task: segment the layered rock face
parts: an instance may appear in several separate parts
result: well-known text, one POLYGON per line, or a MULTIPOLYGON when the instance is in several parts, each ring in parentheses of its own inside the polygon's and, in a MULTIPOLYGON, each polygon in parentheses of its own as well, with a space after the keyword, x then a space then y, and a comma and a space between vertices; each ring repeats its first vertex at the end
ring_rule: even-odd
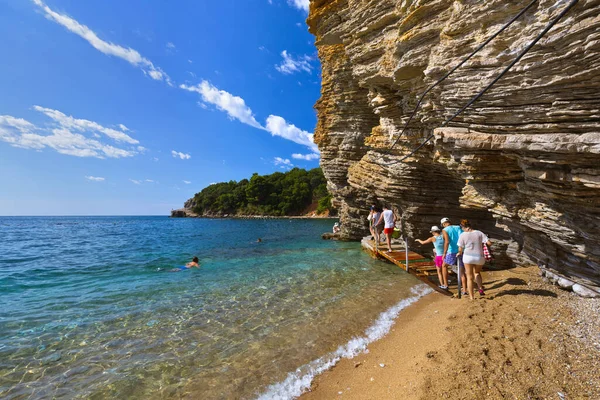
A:
POLYGON ((564 0, 540 0, 516 22, 428 95, 406 134, 392 148, 421 93, 519 12, 530 1, 500 0, 312 0, 308 22, 315 39, 322 65, 322 96, 316 105, 319 121, 314 135, 322 154, 321 164, 343 223, 343 237, 354 240, 366 234, 368 205, 374 201, 389 203, 401 215, 404 232, 411 240, 428 237, 430 225, 439 225, 441 217, 449 217, 456 223, 464 217, 495 240, 494 250, 500 264, 538 262, 555 282, 562 277, 564 285, 581 291, 583 286, 600 293, 600 1, 582 0, 495 85, 484 96, 444 128, 439 126, 497 76, 568 3, 564 0), (433 132, 435 138, 406 161, 399 161, 433 132))

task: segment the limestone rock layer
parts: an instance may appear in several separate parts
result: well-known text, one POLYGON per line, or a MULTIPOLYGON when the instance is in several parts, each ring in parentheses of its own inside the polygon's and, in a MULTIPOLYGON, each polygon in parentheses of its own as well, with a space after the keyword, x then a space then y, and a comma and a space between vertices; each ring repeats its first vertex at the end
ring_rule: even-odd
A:
POLYGON ((495 240, 496 261, 507 264, 534 262, 574 285, 582 285, 600 294, 600 0, 582 0, 530 50, 519 63, 472 106, 443 128, 442 124, 498 75, 569 2, 564 0, 541 0, 475 56, 428 94, 408 130, 392 148, 422 93, 527 5, 530 0, 312 0, 308 22, 315 37, 322 66, 322 96, 316 105, 319 121, 314 135, 322 154, 321 165, 340 211, 345 239, 356 239, 367 233, 367 206, 374 201, 391 204, 402 218, 402 229, 411 240, 428 237, 429 228, 446 216, 457 222, 464 217, 495 240), (411 158, 399 161, 432 133, 435 137, 411 158))

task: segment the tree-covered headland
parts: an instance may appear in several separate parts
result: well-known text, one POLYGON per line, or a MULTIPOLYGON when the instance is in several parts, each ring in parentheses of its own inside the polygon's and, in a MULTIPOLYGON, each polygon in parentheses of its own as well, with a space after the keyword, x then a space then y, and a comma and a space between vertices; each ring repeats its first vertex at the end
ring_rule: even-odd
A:
POLYGON ((316 207, 317 214, 322 214, 328 211, 330 215, 336 213, 331 204, 331 197, 327 190, 325 177, 319 167, 308 171, 303 169, 294 168, 286 172, 278 172, 268 175, 259 175, 255 172, 250 179, 244 179, 238 182, 232 181, 213 184, 196 193, 190 204, 193 211, 200 215, 241 215, 286 216, 302 215, 316 207))

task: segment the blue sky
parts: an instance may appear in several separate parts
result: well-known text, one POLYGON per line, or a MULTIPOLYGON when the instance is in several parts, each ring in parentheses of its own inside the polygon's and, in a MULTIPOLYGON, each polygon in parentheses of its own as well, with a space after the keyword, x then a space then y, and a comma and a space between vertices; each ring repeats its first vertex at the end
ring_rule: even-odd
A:
POLYGON ((144 215, 167 214, 209 183, 247 178, 254 172, 264 174, 296 167, 311 168, 318 167, 318 151, 311 138, 316 122, 313 106, 320 94, 320 69, 313 40, 305 23, 309 0, 188 0, 172 2, 153 0, 89 0, 0 0, 0 89, 0 215, 144 215))

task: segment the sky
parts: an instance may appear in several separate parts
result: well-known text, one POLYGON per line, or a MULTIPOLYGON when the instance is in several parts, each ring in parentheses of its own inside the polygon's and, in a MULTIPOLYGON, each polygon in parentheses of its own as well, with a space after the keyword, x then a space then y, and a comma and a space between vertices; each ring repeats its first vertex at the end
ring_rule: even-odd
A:
POLYGON ((248 178, 255 172, 265 174, 297 167, 317 168, 320 156, 311 136, 317 120, 313 106, 320 93, 320 69, 313 37, 307 29, 308 0, 185 0, 174 2, 154 0, 0 0, 0 215, 165 215, 211 183, 248 178))

